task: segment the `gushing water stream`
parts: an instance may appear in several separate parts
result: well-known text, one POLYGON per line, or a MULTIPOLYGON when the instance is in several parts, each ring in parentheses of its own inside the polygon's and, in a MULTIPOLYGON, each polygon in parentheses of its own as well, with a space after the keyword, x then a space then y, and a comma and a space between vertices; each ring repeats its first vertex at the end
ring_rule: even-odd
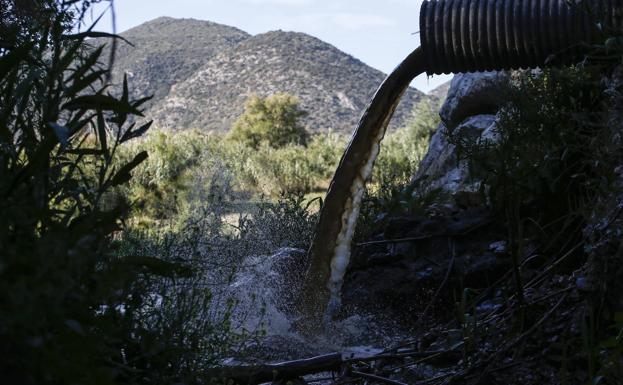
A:
MULTIPOLYGON (((402 331, 394 328, 386 328, 386 320, 381 315, 355 310, 331 323, 330 333, 320 333, 312 336, 301 333, 295 329, 296 320, 291 311, 292 293, 296 286, 296 277, 300 277, 301 273, 298 263, 304 254, 303 250, 288 248, 278 249, 273 255, 259 255, 246 258, 232 283, 226 287, 227 292, 222 294, 229 298, 235 298, 238 303, 234 312, 232 322, 237 331, 263 331, 262 335, 247 346, 249 357, 245 357, 242 362, 249 358, 264 360, 287 360, 338 352, 359 357, 380 353, 385 346, 394 345, 406 336, 402 331)), ((228 364, 235 363, 235 359, 231 358, 228 364)))
POLYGON ((380 151, 380 145, 389 122, 399 102, 400 98, 414 78, 425 71, 424 58, 420 47, 413 52, 390 74, 379 88, 360 120, 357 127, 334 175, 322 208, 312 244, 308 253, 309 265, 304 281, 298 304, 298 309, 301 315, 301 326, 308 331, 316 330, 322 325, 326 325, 340 306, 340 293, 344 276, 350 260, 352 241, 366 183, 371 175, 374 163, 380 151))

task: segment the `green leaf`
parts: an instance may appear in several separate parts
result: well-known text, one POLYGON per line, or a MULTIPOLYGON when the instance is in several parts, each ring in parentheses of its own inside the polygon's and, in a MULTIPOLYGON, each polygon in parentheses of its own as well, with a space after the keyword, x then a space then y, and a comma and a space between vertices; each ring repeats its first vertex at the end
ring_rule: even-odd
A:
POLYGON ((128 103, 129 99, 129 94, 127 77, 127 73, 124 73, 123 84, 123 88, 122 86, 123 91, 122 93, 121 102, 126 103, 128 103))
POLYGON ((107 138, 106 125, 105 120, 103 115, 100 110, 97 115, 97 124, 96 128, 97 134, 100 144, 101 149, 106 155, 107 158, 109 153, 107 142, 107 138))
POLYGON ((65 148, 67 146, 68 142, 69 134, 70 130, 65 126, 63 126, 53 122, 49 122, 48 124, 53 130, 61 145, 61 148, 65 148))
POLYGON ((81 91, 93 84, 102 78, 108 71, 104 70, 99 70, 91 73, 83 77, 77 78, 73 83, 67 92, 69 95, 73 95, 77 94, 81 91))
POLYGON ((73 43, 68 50, 64 51, 64 55, 60 59, 59 61, 54 61, 52 69, 59 75, 70 69, 70 68, 75 61, 78 55, 78 51, 83 45, 79 43, 73 43))
POLYGON ((68 77, 67 81, 75 81, 75 79, 79 79, 83 77, 86 73, 96 65, 100 57, 105 46, 103 45, 94 50, 89 56, 85 58, 81 64, 76 68, 72 75, 68 77))
POLYGON ((146 151, 142 151, 134 157, 134 159, 122 167, 115 175, 111 180, 109 185, 113 187, 125 183, 131 179, 131 175, 130 172, 146 159, 148 158, 148 154, 146 151))
POLYGON ((126 131, 123 135, 120 141, 122 143, 123 143, 134 138, 142 136, 151 126, 153 123, 153 121, 151 121, 134 130, 131 128, 126 131))
POLYGON ((77 149, 72 149, 67 151, 67 153, 77 155, 90 155, 97 156, 102 155, 105 153, 100 149, 95 149, 89 148, 87 149, 79 148, 77 149))
POLYGON ((108 38, 119 39, 125 42, 131 46, 134 47, 132 43, 120 35, 103 32, 91 31, 86 31, 86 32, 64 35, 63 38, 70 40, 82 40, 86 38, 108 38))
POLYGON ((66 103, 62 108, 69 110, 90 109, 102 111, 110 111, 122 114, 122 113, 143 116, 143 114, 137 109, 128 103, 125 103, 116 99, 113 96, 97 94, 98 95, 87 95, 78 97, 66 103))
POLYGON ((132 101, 132 106, 137 109, 146 102, 152 99, 153 99, 153 95, 145 97, 144 97, 133 102, 132 101))

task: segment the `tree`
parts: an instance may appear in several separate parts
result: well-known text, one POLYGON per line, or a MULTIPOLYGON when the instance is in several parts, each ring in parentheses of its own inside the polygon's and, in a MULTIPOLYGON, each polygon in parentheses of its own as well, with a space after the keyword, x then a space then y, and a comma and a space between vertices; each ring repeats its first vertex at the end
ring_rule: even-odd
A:
POLYGON ((301 109, 297 98, 289 94, 281 93, 264 98, 255 95, 250 97, 246 103, 244 113, 234 124, 230 135, 230 139, 242 142, 253 148, 257 148, 264 143, 274 148, 278 148, 290 144, 306 145, 308 137, 305 127, 301 124, 300 119, 306 116, 307 112, 301 109))

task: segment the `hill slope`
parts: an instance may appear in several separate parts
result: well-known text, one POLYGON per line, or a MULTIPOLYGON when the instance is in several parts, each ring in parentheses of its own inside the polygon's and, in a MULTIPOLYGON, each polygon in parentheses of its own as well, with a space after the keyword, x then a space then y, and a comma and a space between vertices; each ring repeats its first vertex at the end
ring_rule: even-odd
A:
MULTIPOLYGON (((130 81, 138 96, 155 94, 147 113, 159 126, 174 129, 198 128, 208 130, 227 130, 235 119, 243 112, 245 100, 252 94, 266 96, 279 92, 291 93, 299 98, 303 109, 309 112, 306 123, 312 131, 332 130, 351 132, 368 102, 386 75, 322 41, 302 33, 276 31, 253 36, 235 28, 209 22, 186 19, 159 18, 122 33, 136 48, 121 43, 116 62, 115 79, 120 79, 123 72, 128 72, 130 81)), ((409 114, 414 104, 423 94, 413 89, 408 89, 393 121, 394 126, 401 124, 409 114)))
POLYGON ((131 29, 121 34, 125 38, 131 42, 133 46, 120 42, 117 49, 113 77, 118 83, 122 77, 123 73, 127 73, 133 89, 137 96, 153 95, 152 104, 156 104, 169 94, 171 86, 185 79, 191 75, 209 58, 218 52, 226 50, 251 36, 247 33, 235 28, 210 22, 190 19, 177 19, 166 17, 161 17, 131 29))

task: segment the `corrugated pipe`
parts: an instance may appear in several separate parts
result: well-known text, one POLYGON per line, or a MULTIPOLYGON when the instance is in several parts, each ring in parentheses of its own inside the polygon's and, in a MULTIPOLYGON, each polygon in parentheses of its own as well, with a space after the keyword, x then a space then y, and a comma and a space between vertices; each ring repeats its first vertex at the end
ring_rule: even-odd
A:
POLYGON ((589 44, 602 41, 608 29, 621 28, 622 24, 621 0, 601 0, 581 2, 558 0, 435 0, 423 2, 420 15, 420 27, 421 45, 426 62, 427 72, 433 74, 541 67, 546 65, 570 63, 581 58, 589 44))

